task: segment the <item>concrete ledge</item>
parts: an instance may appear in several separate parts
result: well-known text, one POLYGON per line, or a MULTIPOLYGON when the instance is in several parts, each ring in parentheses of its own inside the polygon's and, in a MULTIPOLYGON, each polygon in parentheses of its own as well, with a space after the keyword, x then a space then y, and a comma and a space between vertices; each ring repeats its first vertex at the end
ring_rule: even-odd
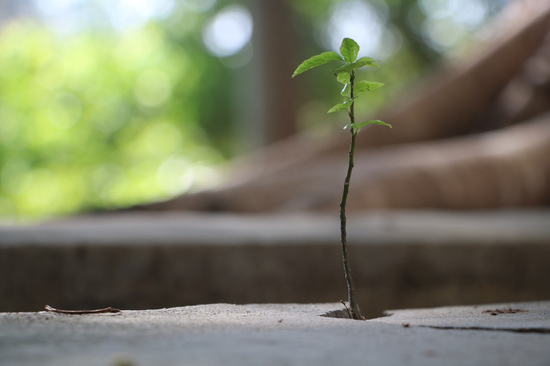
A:
MULTIPOLYGON (((397 324, 391 323, 392 317, 362 321, 322 317, 324 313, 342 307, 338 304, 322 304, 242 305, 217 304, 145 311, 123 311, 117 314, 68 315, 45 312, 33 313, 0 313, 0 365, 82 366, 163 365, 313 365, 317 366, 332 365, 484 365, 546 365, 550 359, 549 334, 521 333, 496 330, 478 331, 465 328, 478 322, 478 318, 466 315, 480 309, 460 309, 452 308, 402 312, 397 324), (438 314, 434 318, 439 321, 447 318, 466 329, 436 329, 414 325, 420 317, 423 324, 431 319, 431 313, 438 314)), ((519 322, 534 324, 549 323, 550 302, 538 304, 502 304, 489 307, 527 307, 533 310, 530 317, 523 317, 519 322)))
MULTIPOLYGON (((142 309, 219 302, 241 303, 327 302, 347 298, 340 260, 338 220, 335 215, 208 215, 176 213, 123 214, 76 218, 28 227, 0 227, 0 311, 37 311, 47 304, 62 308, 97 308, 109 306, 130 309, 142 309)), ((355 215, 349 219, 349 239, 354 275, 361 306, 369 317, 379 316, 384 309, 550 299, 550 211, 478 212, 465 213, 410 211, 355 215)))
POLYGON ((383 313, 387 316, 371 321, 391 324, 399 324, 409 326, 431 327, 437 329, 454 329, 500 331, 505 331, 523 333, 533 333, 550 334, 550 302, 528 302, 522 303, 493 304, 474 306, 465 306, 424 309, 400 310, 390 310, 383 313))

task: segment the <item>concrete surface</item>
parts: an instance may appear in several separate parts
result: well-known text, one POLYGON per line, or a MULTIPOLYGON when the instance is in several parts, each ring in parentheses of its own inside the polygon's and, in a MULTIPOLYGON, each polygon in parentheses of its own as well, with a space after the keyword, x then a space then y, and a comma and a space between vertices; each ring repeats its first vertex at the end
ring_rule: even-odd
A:
MULTIPOLYGON (((127 213, 73 218, 29 226, 0 226, 0 311, 38 311, 46 304, 61 308, 99 308, 109 306, 131 309, 157 308, 209 303, 301 303, 332 302, 347 298, 339 244, 339 224, 337 215, 244 215, 175 213, 131 214, 127 213)), ((407 211, 374 212, 350 216, 348 241, 359 302, 370 317, 379 316, 384 309, 474 304, 510 301, 550 300, 550 210, 518 210, 514 211, 475 212, 407 211)))
POLYGON ((392 324, 408 324, 412 326, 420 326, 444 329, 465 329, 488 330, 494 331, 498 330, 531 333, 550 333, 550 302, 527 302, 525 303, 516 303, 470 306, 447 307, 431 309, 391 310, 384 312, 386 316, 373 321, 392 324))
MULTIPOLYGON (((294 304, 270 305, 241 305, 217 304, 144 311, 123 311, 119 314, 69 315, 42 312, 36 313, 0 313, 0 365, 74 366, 203 365, 313 365, 317 366, 332 365, 481 365, 486 366, 527 365, 547 365, 550 358, 550 334, 496 330, 436 329, 419 325, 439 324, 447 318, 452 319, 452 325, 467 328, 480 323, 479 311, 486 307, 413 310, 398 312, 389 317, 364 321, 323 317, 319 315, 342 308, 339 304, 298 305, 294 304)), ((488 308, 526 308, 531 312, 511 314, 521 319, 515 322, 523 327, 548 326, 550 302, 534 304, 508 304, 492 305, 488 308)), ((501 321, 504 317, 485 314, 490 319, 501 321)))

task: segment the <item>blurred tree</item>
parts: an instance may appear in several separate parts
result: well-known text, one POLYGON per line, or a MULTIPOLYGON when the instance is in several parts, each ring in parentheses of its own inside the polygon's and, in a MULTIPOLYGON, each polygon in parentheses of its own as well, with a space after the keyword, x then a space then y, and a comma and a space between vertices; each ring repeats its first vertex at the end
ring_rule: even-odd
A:
MULTIPOLYGON (((340 129, 339 124, 327 121, 326 110, 339 98, 324 85, 334 80, 307 76, 290 87, 290 76, 298 60, 334 47, 334 41, 348 31, 373 56, 382 60, 383 69, 371 79, 387 82, 388 86, 356 113, 369 115, 451 50, 461 50, 460 36, 479 26, 504 0, 442 0, 435 2, 424 0, 294 0, 260 3, 247 0, 198 0, 162 1, 146 3, 151 13, 165 14, 154 21, 138 17, 142 23, 131 24, 129 14, 143 14, 126 3, 85 0, 55 4, 69 9, 67 22, 59 21, 61 14, 44 0, 39 5, 52 29, 34 20, 16 18, 4 21, 0 30, 0 216, 38 217, 95 208, 117 207, 166 198, 197 188, 210 186, 217 181, 213 166, 248 148, 277 140, 298 131, 302 135, 327 137, 331 129, 340 129), (450 39, 433 36, 443 34, 441 24, 456 25, 450 39), (454 15, 462 14, 456 6, 469 9, 469 14, 478 14, 476 19, 454 15), (256 141, 245 147, 244 139, 256 141)), ((1 9, 21 9, 22 2, 3 0, 0 4, 1 9)), ((25 15, 39 12, 26 7, 25 15)))
MULTIPOLYGON (((550 77, 549 58, 550 4, 527 1, 510 7, 492 26, 490 36, 469 57, 449 62, 431 75, 426 84, 407 93, 379 114, 381 119, 392 124, 399 133, 384 131, 363 135, 356 145, 357 156, 355 173, 359 188, 351 205, 353 210, 426 208, 435 209, 489 209, 525 206, 547 206, 550 202, 550 126, 548 88, 550 77), (480 134, 471 131, 490 130, 503 126, 507 128, 480 134)), ((341 133, 322 143, 295 138, 271 147, 261 155, 245 161, 229 183, 215 190, 206 191, 136 208, 150 210, 211 210, 237 212, 296 211, 336 210, 341 199, 339 192, 348 141, 346 134, 341 133)), ((430 39, 437 50, 451 40, 432 33, 430 39)))
POLYGON ((257 77, 261 82, 257 84, 257 100, 262 106, 258 119, 264 124, 263 144, 269 144, 294 135, 297 131, 297 109, 299 102, 295 86, 288 77, 294 70, 298 61, 296 54, 298 43, 294 35, 292 10, 287 1, 264 1, 254 2, 254 15, 256 27, 254 34, 254 47, 256 54, 253 60, 256 65, 257 77))
POLYGON ((208 144, 208 138, 200 128, 196 92, 207 70, 207 64, 178 50, 179 45, 171 41, 163 29, 153 24, 118 37, 95 33, 83 33, 61 40, 43 28, 31 22, 16 21, 5 26, 0 37, 0 142, 0 164, 3 213, 29 216, 71 212, 87 206, 111 207, 170 196, 185 191, 202 179, 209 179, 206 169, 222 160, 220 154, 208 144))

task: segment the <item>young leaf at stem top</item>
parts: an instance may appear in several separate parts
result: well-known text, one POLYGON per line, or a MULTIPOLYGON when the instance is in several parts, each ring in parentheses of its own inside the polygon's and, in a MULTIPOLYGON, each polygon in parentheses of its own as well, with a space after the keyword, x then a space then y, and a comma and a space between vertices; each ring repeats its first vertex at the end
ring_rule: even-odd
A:
POLYGON ((337 75, 343 72, 351 73, 351 72, 359 69, 360 68, 367 66, 379 68, 378 64, 371 58, 367 57, 363 57, 356 61, 356 62, 344 64, 333 69, 332 72, 336 75, 337 75))
POLYGON ((352 39, 348 38, 344 38, 341 45, 340 50, 341 55, 342 55, 347 62, 352 63, 356 61, 358 53, 360 49, 359 45, 352 39))
POLYGON ((374 59, 373 59, 369 57, 363 57, 361 58, 355 62, 356 66, 356 69, 367 66, 379 68, 379 66, 374 59))
POLYGON ((315 67, 320 66, 329 62, 338 60, 339 61, 343 61, 342 57, 336 53, 331 51, 332 52, 325 52, 310 58, 301 63, 298 67, 294 72, 292 76, 293 78, 298 75, 302 73, 315 67))

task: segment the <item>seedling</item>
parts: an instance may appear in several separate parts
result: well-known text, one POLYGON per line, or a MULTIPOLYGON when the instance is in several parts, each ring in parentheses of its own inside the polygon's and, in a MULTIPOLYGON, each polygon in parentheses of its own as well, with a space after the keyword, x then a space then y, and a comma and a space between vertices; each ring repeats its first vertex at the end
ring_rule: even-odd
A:
POLYGON ((346 224, 346 207, 352 171, 353 172, 356 137, 363 127, 372 124, 383 125, 391 128, 392 126, 379 120, 370 120, 356 123, 354 109, 355 101, 360 94, 383 87, 383 83, 368 81, 356 81, 356 71, 363 67, 379 67, 375 60, 369 57, 362 57, 357 59, 360 48, 356 42, 349 38, 344 38, 340 48, 341 56, 335 52, 325 52, 310 58, 301 63, 295 71, 293 77, 318 66, 334 61, 344 62, 332 70, 338 81, 344 86, 341 92, 344 101, 332 107, 328 112, 347 111, 350 121, 344 128, 349 130, 351 138, 348 160, 348 168, 345 178, 340 206, 340 223, 342 256, 343 264, 348 291, 349 313, 350 318, 357 319, 364 319, 355 298, 355 289, 352 277, 348 254, 346 224))

